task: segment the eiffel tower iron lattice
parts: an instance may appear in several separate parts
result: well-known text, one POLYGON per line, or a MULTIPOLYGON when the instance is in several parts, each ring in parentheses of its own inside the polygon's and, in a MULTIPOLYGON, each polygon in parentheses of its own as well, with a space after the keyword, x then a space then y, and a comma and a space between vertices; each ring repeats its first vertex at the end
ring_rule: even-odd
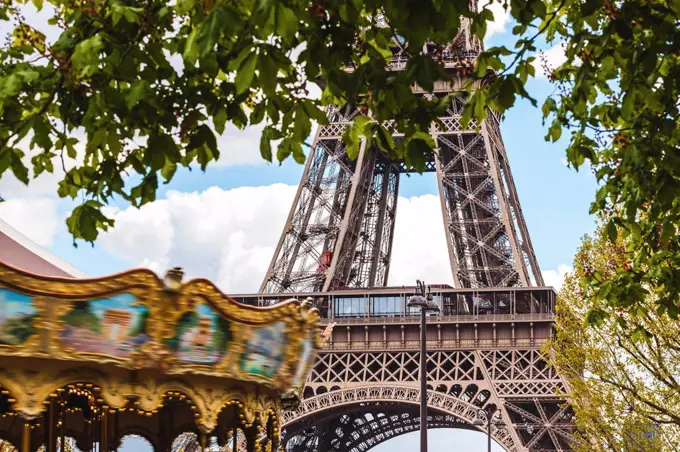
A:
MULTIPOLYGON (((291 297, 312 298, 324 317, 321 327, 336 325, 309 376, 300 408, 285 413, 283 429, 287 452, 365 451, 391 438, 419 429, 419 316, 406 306, 410 288, 386 288, 390 266, 400 176, 412 170, 404 162, 387 159, 380 151, 362 145, 356 160, 348 158, 341 134, 360 111, 350 105, 329 107, 329 124, 318 128, 291 211, 259 293, 234 297, 242 302, 263 306, 291 297)), ((545 287, 523 216, 500 131, 500 119, 494 111, 481 124, 461 122, 463 99, 454 98, 441 119, 442 125, 433 125, 430 132, 438 147, 427 162, 427 171, 436 172, 454 286, 434 286, 432 292, 442 312, 427 317, 428 427, 476 429, 472 424, 481 407, 499 407, 507 428, 492 427, 492 438, 507 451, 570 451, 574 440, 572 414, 560 396, 568 390, 563 380, 543 360, 540 349, 551 335, 554 318, 555 291, 545 287)), ((453 83, 437 83, 432 94, 413 88, 424 96, 443 96, 464 83, 481 45, 472 35, 466 22, 460 34, 443 55, 443 63, 454 76, 453 83)), ((393 71, 403 69, 405 61, 397 49, 391 62, 393 71)))

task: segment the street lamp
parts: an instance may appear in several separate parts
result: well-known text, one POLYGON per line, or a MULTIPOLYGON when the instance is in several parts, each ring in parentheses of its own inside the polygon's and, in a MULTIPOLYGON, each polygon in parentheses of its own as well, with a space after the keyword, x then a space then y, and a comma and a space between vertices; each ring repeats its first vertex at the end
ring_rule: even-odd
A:
POLYGON ((498 429, 505 427, 506 425, 503 419, 501 410, 492 405, 487 405, 486 407, 478 410, 477 415, 472 425, 480 427, 486 424, 487 428, 488 444, 488 452, 491 452, 491 424, 495 425, 498 429), (481 416, 483 412, 484 416, 481 416))
POLYGON ((421 314, 420 367, 421 398, 420 399, 420 436, 421 434, 420 448, 421 452, 427 452, 427 378, 426 355, 426 311, 439 312, 439 306, 434 302, 430 289, 426 290, 424 282, 417 280, 417 286, 414 292, 414 295, 409 298, 407 305, 408 308, 421 308, 421 314))

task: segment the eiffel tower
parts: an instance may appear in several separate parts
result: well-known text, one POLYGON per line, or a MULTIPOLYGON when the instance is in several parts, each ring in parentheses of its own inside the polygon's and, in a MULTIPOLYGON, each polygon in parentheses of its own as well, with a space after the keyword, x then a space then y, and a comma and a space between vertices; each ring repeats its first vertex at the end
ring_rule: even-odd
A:
MULTIPOLYGON (((285 440, 287 452, 365 451, 384 441, 419 428, 419 316, 405 305, 412 289, 387 287, 391 258, 400 176, 412 170, 402 161, 389 160, 380 150, 361 146, 357 159, 350 159, 340 136, 360 111, 350 105, 330 107, 327 112, 330 123, 318 128, 292 208, 259 293, 234 297, 244 302, 264 306, 288 297, 312 297, 324 316, 321 327, 335 323, 332 335, 318 357, 307 382, 300 408, 285 413, 285 440)), ((500 131, 500 117, 492 110, 482 124, 461 122, 464 99, 454 98, 430 133, 438 146, 426 166, 426 171, 436 172, 454 288, 442 284, 431 289, 442 312, 427 317, 428 427, 474 429, 481 408, 499 409, 506 427, 492 426, 492 438, 507 451, 567 451, 574 442, 572 415, 559 396, 567 391, 564 381, 543 361, 540 349, 552 332, 556 293, 544 284, 524 219, 500 131)), ((443 63, 454 78, 454 83, 438 83, 430 94, 415 86, 414 90, 424 96, 445 96, 467 81, 481 44, 465 22, 460 34, 443 53, 443 63)), ((407 58, 396 48, 390 70, 404 69, 407 58)))

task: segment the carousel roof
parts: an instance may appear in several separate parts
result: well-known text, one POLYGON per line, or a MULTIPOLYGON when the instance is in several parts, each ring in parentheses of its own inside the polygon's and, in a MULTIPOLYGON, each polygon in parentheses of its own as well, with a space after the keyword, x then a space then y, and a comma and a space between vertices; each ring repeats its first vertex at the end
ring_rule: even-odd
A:
POLYGON ((80 270, 52 254, 0 219, 0 261, 17 268, 36 274, 47 276, 75 278, 85 278, 89 276, 80 270))

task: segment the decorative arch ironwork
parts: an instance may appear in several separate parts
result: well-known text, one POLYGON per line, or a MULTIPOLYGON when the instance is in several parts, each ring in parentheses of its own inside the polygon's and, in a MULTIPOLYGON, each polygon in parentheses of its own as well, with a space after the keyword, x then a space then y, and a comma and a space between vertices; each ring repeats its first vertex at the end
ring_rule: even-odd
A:
MULTIPOLYGON (((365 416, 381 413, 389 417, 407 414, 409 419, 416 417, 420 396, 420 389, 393 385, 356 387, 322 393, 302 401, 298 409, 284 412, 283 419, 284 433, 289 436, 283 440, 296 451, 311 450, 322 452, 337 450, 357 452, 367 450, 388 439, 418 429, 417 422, 403 420, 397 429, 382 426, 382 421, 375 422, 365 416), (381 440, 369 440, 368 436, 373 434, 365 428, 373 426, 380 427, 381 440), (343 422, 342 416, 350 416, 352 428, 343 429, 341 436, 337 430, 343 422), (313 416, 316 428, 306 429, 310 423, 304 422, 313 416), (320 426, 325 425, 326 431, 320 431, 320 426), (306 450, 300 447, 314 447, 306 450), (341 440, 346 437, 352 440, 341 440)), ((427 391, 428 406, 433 414, 428 417, 428 424, 435 428, 460 428, 477 429, 471 425, 481 407, 448 394, 435 391, 427 391)), ((492 438, 508 452, 515 452, 521 450, 508 430, 492 427, 492 438)))

